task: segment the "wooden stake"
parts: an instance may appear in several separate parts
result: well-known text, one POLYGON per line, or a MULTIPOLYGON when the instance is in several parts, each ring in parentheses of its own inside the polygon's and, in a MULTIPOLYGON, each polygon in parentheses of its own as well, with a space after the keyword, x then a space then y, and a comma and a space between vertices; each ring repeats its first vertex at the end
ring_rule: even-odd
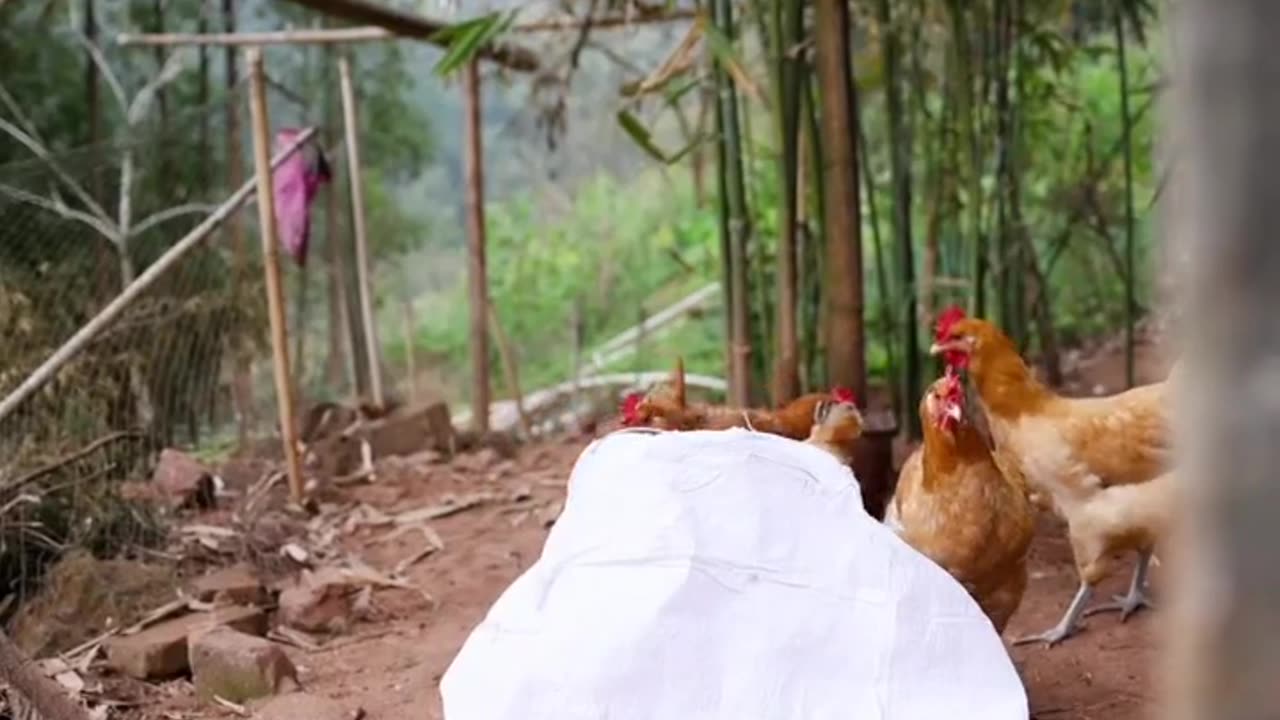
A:
POLYGON ((488 302, 484 208, 483 150, 481 134, 481 106, 479 68, 477 61, 471 61, 465 70, 464 83, 464 112, 466 203, 468 250, 468 270, 470 313, 470 348, 472 379, 471 405, 474 429, 480 433, 488 432, 491 396, 489 380, 488 302))
POLYGON ((300 504, 303 498, 303 478, 298 450, 293 388, 290 373, 288 341, 280 266, 269 145, 269 125, 262 52, 257 48, 250 48, 246 53, 251 85, 250 100, 254 160, 258 193, 258 205, 273 356, 273 361, 280 429, 289 482, 291 501, 300 504))
POLYGON ((341 95, 348 162, 347 170, 351 194, 353 229, 356 247, 356 269, 366 353, 369 373, 370 399, 376 408, 384 408, 384 399, 377 329, 375 323, 369 276, 370 264, 366 230, 363 192, 362 187, 357 118, 350 57, 344 53, 339 58, 341 95))

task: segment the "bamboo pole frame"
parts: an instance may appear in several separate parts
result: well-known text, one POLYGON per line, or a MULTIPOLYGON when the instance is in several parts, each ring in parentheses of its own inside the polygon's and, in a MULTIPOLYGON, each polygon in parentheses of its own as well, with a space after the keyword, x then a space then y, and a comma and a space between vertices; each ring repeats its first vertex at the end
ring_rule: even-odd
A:
POLYGON ((266 95, 266 83, 261 48, 251 47, 245 52, 249 70, 251 126, 263 256, 279 422, 289 484, 290 498, 295 503, 301 504, 304 490, 294 403, 294 391, 290 370, 288 335, 284 307, 284 296, 280 266, 271 165, 269 159, 269 122, 266 95))
POLYGON ((248 46, 318 44, 338 44, 393 40, 397 37, 395 33, 381 27, 361 27, 325 29, 306 29, 260 32, 194 33, 122 33, 117 36, 116 43, 123 47, 145 46, 150 47, 188 46, 192 45, 233 47, 248 46))
MULTIPOLYGON (((257 191, 255 181, 246 181, 233 194, 140 274, 94 317, 87 322, 24 381, 0 402, 0 421, 7 417, 51 380, 63 367, 81 352, 145 292, 238 210, 243 203, 257 191)), ((293 143, 279 152, 269 163, 274 169, 310 141, 316 133, 315 128, 308 128, 298 135, 293 143)))
MULTIPOLYGON (((442 46, 447 45, 438 39, 439 32, 450 24, 366 0, 292 0, 293 3, 354 24, 379 26, 403 37, 418 39, 442 46)), ((542 69, 538 54, 527 48, 504 42, 491 42, 479 48, 479 57, 495 62, 512 70, 532 72, 542 69)))
POLYGON ((348 175, 352 208, 353 231, 355 240, 357 281, 365 344, 364 350, 369 366, 370 400, 377 408, 383 408, 385 401, 379 354, 378 336, 373 310, 369 272, 370 264, 365 217, 365 209, 361 173, 356 102, 349 54, 344 53, 339 58, 340 89, 348 163, 348 175))
MULTIPOLYGON (((202 33, 121 33, 116 36, 116 43, 123 47, 164 47, 197 45, 212 46, 232 46, 322 44, 337 44, 394 40, 402 36, 396 32, 380 25, 324 29, 302 29, 258 32, 202 33)), ((585 21, 574 18, 540 20, 514 25, 511 29, 511 33, 532 34, 579 31, 589 24, 591 30, 623 30, 637 26, 692 20, 698 17, 698 11, 687 9, 678 9, 658 14, 645 14, 634 17, 616 15, 597 18, 585 21)))
POLYGON ((478 62, 474 60, 465 67, 463 84, 464 106, 464 172, 466 187, 466 213, 468 260, 468 280, 470 311, 470 325, 469 338, 472 380, 471 397, 473 427, 479 434, 489 431, 491 397, 488 334, 488 311, 489 299, 486 264, 486 232, 484 210, 483 144, 481 134, 481 84, 478 62))

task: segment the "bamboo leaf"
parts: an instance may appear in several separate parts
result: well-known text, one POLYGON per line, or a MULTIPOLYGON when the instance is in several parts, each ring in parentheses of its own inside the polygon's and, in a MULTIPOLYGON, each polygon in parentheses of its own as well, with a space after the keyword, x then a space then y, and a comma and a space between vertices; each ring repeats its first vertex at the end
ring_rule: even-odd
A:
POLYGON ((669 163, 666 155, 654 143, 650 132, 630 110, 622 109, 617 112, 617 120, 622 128, 640 148, 652 157, 664 163, 669 163))
POLYGON ((444 27, 432 35, 432 40, 447 45, 447 51, 434 67, 434 72, 440 76, 449 76, 475 59, 481 51, 509 29, 513 23, 516 16, 516 11, 505 12, 497 11, 480 17, 463 21, 444 27))
POLYGON ((744 70, 732 40, 725 35, 718 27, 706 21, 702 15, 697 21, 701 24, 708 46, 717 62, 725 69, 735 84, 745 92, 754 100, 766 106, 768 105, 761 91, 744 70))
POLYGON ((668 154, 658 147, 652 138, 652 134, 636 116, 625 108, 617 112, 617 119, 624 132, 650 156, 666 165, 673 165, 679 162, 706 139, 701 136, 694 137, 687 145, 672 154, 668 154))

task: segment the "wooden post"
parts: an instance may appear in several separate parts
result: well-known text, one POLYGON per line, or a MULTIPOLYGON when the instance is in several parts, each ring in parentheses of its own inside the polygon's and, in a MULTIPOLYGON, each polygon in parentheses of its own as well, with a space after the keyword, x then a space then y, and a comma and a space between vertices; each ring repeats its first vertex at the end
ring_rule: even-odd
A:
POLYGON ((270 154, 270 136, 262 53, 259 48, 251 48, 245 53, 250 73, 250 105, 259 215, 273 355, 273 362, 281 436, 288 477, 291 501, 301 504, 303 496, 303 476, 298 450, 293 388, 290 373, 288 341, 284 310, 284 294, 281 279, 270 154))
POLYGON ((347 170, 351 194, 353 229, 355 241, 357 279, 360 299, 360 309, 364 331, 365 352, 367 356, 371 402, 376 408, 384 408, 384 400, 378 337, 374 316, 369 275, 369 254, 367 241, 358 136, 358 128, 350 58, 349 54, 343 53, 339 59, 340 80, 348 164, 347 170))
POLYGON ((1183 355, 1174 372, 1175 412, 1182 462, 1176 470, 1184 506, 1181 542, 1170 555, 1180 560, 1164 634, 1171 647, 1166 706, 1152 716, 1183 720, 1251 720, 1276 717, 1280 707, 1280 646, 1274 639, 1280 616, 1280 565, 1273 556, 1278 538, 1280 438, 1280 328, 1273 309, 1280 300, 1280 249, 1273 232, 1280 223, 1280 186, 1271 180, 1280 156, 1280 86, 1275 81, 1274 29, 1280 22, 1280 4, 1270 0, 1241 0, 1225 3, 1189 0, 1170 5, 1172 25, 1165 37, 1178 39, 1171 59, 1167 148, 1178 155, 1169 187, 1163 202, 1174 262, 1180 266, 1179 324, 1183 331, 1183 355))
POLYGON ((486 261, 486 234, 484 212, 484 185, 479 62, 472 60, 464 72, 464 132, 465 140, 464 171, 466 179, 466 205, 468 252, 468 274, 470 309, 470 348, 472 379, 471 405, 474 429, 481 434, 489 430, 489 414, 491 398, 488 335, 488 296, 486 261))

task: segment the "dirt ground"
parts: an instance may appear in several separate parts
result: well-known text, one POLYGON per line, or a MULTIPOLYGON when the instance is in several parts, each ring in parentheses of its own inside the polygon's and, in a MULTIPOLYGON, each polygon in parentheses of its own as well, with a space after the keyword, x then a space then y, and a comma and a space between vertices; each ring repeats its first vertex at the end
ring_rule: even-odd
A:
MULTIPOLYGON (((476 484, 531 489, 534 498, 518 506, 489 505, 433 522, 447 548, 410 571, 408 577, 435 596, 435 608, 405 590, 381 591, 375 598, 385 621, 358 624, 347 637, 334 640, 334 647, 310 653, 290 649, 308 692, 335 700, 353 714, 362 708, 368 718, 441 718, 438 682, 458 648, 501 591, 537 558, 547 534, 533 509, 553 504, 563 496, 563 480, 586 438, 528 448, 506 473, 457 474, 443 469, 407 486, 376 485, 358 490, 358 499, 391 513, 436 503, 444 496, 474 491, 476 484)), ((1085 632, 1050 650, 1038 646, 1013 648, 1011 653, 1027 687, 1034 716, 1039 720, 1117 720, 1141 717, 1151 698, 1151 665, 1155 658, 1154 616, 1142 612, 1123 625, 1113 613, 1090 618, 1085 632)), ((1069 548, 1057 521, 1043 518, 1032 552, 1032 579, 1023 604, 1006 633, 1011 637, 1044 629, 1056 622, 1077 586, 1069 548)), ((366 559, 376 566, 389 566, 418 549, 411 539, 366 550, 366 559)), ((1099 598, 1123 591, 1128 577, 1119 573, 1102 588, 1099 598)), ((197 708, 181 697, 167 707, 186 716, 197 708)))
MULTIPOLYGON (((503 589, 537 558, 548 531, 543 521, 557 510, 570 467, 590 437, 577 437, 525 447, 515 459, 432 465, 351 490, 354 499, 388 513, 407 511, 478 491, 522 499, 484 505, 432 522, 446 547, 409 570, 405 577, 434 596, 434 605, 405 590, 382 590, 374 595, 377 618, 359 624, 318 651, 290 650, 307 693, 339 703, 352 719, 362 710, 366 718, 441 718, 438 681, 465 638, 503 589)), ((1156 659, 1158 614, 1143 611, 1122 625, 1114 613, 1089 618, 1085 632, 1050 650, 1035 645, 1010 649, 1027 689, 1034 719, 1043 720, 1116 720, 1144 717, 1153 705, 1152 667, 1156 659)), ((1077 586, 1070 549, 1058 520, 1042 516, 1031 556, 1032 578, 1023 603, 1006 633, 1009 638, 1045 629, 1057 621, 1077 586)), ((1080 394, 1114 389, 1123 379, 1123 357, 1101 347, 1094 358, 1074 364, 1069 388, 1080 394)), ((390 542, 376 542, 375 535, 358 533, 345 539, 374 567, 390 567, 419 549, 422 540, 409 536, 390 542)), ((226 717, 226 711, 198 708, 190 698, 190 684, 180 681, 167 687, 167 699, 140 711, 139 718, 226 717)), ((1162 376, 1165 366, 1149 346, 1139 356, 1140 376, 1151 381, 1162 376)), ((1125 589, 1130 565, 1126 564, 1094 597, 1100 600, 1125 589)), ((1158 594, 1161 569, 1152 572, 1158 594)))

